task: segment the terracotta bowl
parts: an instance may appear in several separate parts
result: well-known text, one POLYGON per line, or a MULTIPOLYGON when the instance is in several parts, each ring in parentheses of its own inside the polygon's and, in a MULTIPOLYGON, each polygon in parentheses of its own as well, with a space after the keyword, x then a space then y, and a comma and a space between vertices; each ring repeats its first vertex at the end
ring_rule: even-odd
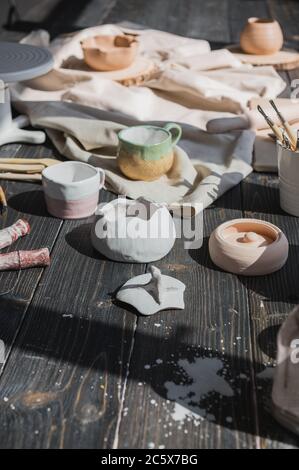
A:
POLYGON ((232 220, 221 225, 216 228, 210 237, 209 242, 209 250, 211 258, 215 265, 226 271, 241 275, 253 276, 269 274, 278 270, 285 264, 288 256, 288 242, 283 232, 276 226, 268 222, 257 219, 244 219, 232 220))
POLYGON ((83 51, 85 63, 91 68, 98 71, 113 71, 123 69, 129 67, 133 62, 137 54, 138 46, 138 42, 135 35, 121 35, 117 36, 113 35, 99 35, 97 36, 90 37, 81 41, 81 46, 83 51))
POLYGON ((277 52, 283 47, 283 34, 280 25, 276 20, 268 19, 264 19, 252 17, 248 19, 247 23, 242 32, 240 38, 240 45, 242 50, 246 53, 258 55, 269 55, 277 52))

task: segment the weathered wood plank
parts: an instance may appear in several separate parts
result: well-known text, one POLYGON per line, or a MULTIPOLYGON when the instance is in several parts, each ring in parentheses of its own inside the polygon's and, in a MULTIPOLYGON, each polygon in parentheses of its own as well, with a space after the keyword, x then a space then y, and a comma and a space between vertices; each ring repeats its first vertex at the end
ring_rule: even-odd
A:
POLYGON ((163 273, 171 275, 186 283, 185 311, 163 311, 152 317, 139 317, 137 327, 119 435, 118 448, 229 448, 256 447, 255 435, 256 430, 254 390, 251 383, 252 365, 249 318, 246 289, 237 277, 220 271, 210 262, 207 244, 210 233, 220 222, 241 216, 240 188, 238 186, 219 200, 214 208, 207 209, 204 214, 204 241, 202 249, 188 252, 184 249, 181 240, 177 240, 175 247, 167 257, 155 264, 161 268, 163 273), (221 382, 220 389, 231 390, 232 396, 222 396, 212 392, 217 379, 221 382), (192 411, 203 415, 202 419, 192 415, 192 411), (193 371, 186 375, 189 366, 193 371), (202 390, 203 396, 196 396, 202 390))
POLYGON ((228 0, 209 0, 208 2, 203 0, 190 0, 186 3, 179 0, 153 0, 149 3, 142 0, 118 0, 110 14, 106 17, 105 22, 129 21, 135 23, 141 24, 147 27, 164 30, 170 32, 213 41, 222 42, 229 42, 229 33, 227 27, 227 22, 228 0))
POLYGON ((254 357, 255 378, 257 390, 259 417, 259 433, 262 448, 274 448, 294 446, 299 447, 299 439, 280 426, 270 415, 272 379, 271 379, 276 356, 276 338, 279 326, 284 320, 294 305, 298 303, 298 279, 299 253, 298 249, 299 241, 299 220, 283 212, 279 206, 278 178, 274 174, 270 176, 252 173, 242 184, 244 216, 260 218, 268 221, 280 227, 286 235, 290 244, 290 253, 287 263, 279 272, 266 276, 248 278, 240 276, 240 280, 247 290, 250 309, 252 338, 254 357))
MULTIPOLYGON (((47 268, 29 308, 22 328, 0 382, 0 404, 1 414, 0 447, 45 448, 111 448, 114 442, 130 356, 136 320, 135 316, 114 305, 110 296, 128 277, 144 272, 145 266, 114 263, 99 256, 93 251, 90 241, 90 227, 92 218, 85 221, 66 221, 57 239, 52 255, 52 266, 47 268)), ((14 308, 14 302, 11 298, 10 306, 14 308)), ((103 197, 110 197, 107 192, 103 197)))
POLYGON ((289 47, 297 48, 298 50, 299 44, 298 24, 299 10, 299 3, 295 0, 284 0, 283 2, 278 0, 267 0, 267 4, 270 12, 271 17, 275 18, 280 24, 283 30, 285 40, 285 44, 289 47))

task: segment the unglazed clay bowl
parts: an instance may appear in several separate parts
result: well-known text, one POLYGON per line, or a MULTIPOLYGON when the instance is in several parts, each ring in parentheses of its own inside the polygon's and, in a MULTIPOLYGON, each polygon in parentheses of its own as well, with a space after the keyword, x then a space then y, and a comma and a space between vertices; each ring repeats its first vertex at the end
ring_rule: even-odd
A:
POLYGON ((98 205, 99 191, 104 186, 105 175, 103 170, 84 163, 71 161, 69 162, 64 162, 45 168, 42 172, 42 181, 47 208, 49 213, 55 217, 63 219, 79 219, 88 217, 94 213, 98 205))
POLYGON ((235 219, 224 223, 217 227, 211 235, 209 241, 209 250, 211 258, 215 265, 226 271, 240 275, 255 276, 268 274, 279 270, 286 262, 288 255, 288 242, 283 232, 276 226, 268 222, 257 219, 247 219, 235 219))
POLYGON ((129 67, 133 62, 137 54, 138 47, 138 43, 136 36, 130 35, 99 35, 97 36, 90 37, 81 41, 81 45, 83 52, 85 63, 91 68, 98 71, 113 71, 123 69, 129 67))
POLYGON ((269 55, 277 52, 283 47, 283 34, 280 26, 277 20, 257 18, 253 17, 248 19, 247 23, 240 35, 240 44, 241 48, 245 53, 259 55, 269 55))

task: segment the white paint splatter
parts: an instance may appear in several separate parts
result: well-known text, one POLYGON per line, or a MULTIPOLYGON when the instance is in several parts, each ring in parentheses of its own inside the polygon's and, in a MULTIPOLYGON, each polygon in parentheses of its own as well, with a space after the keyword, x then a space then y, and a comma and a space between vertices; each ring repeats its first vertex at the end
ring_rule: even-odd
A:
MULTIPOLYGON (((178 363, 183 372, 188 378, 188 382, 179 384, 172 382, 166 382, 165 385, 167 392, 167 398, 175 402, 172 418, 176 421, 183 422, 191 418, 198 421, 207 417, 206 410, 199 406, 200 400, 212 392, 215 392, 222 396, 228 396, 230 397, 234 395, 232 388, 224 378, 217 373, 224 368, 223 362, 217 358, 196 358, 194 362, 190 362, 186 359, 179 360, 178 363)), ((210 420, 214 420, 216 418, 212 415, 208 415, 210 420)))

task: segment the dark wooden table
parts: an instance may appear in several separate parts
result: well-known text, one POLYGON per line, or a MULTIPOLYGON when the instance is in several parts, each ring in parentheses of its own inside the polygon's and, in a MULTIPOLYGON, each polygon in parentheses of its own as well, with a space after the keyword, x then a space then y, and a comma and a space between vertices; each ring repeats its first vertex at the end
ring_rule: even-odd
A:
MULTIPOLYGON (((19 217, 27 217, 32 227, 32 234, 14 244, 16 249, 32 249, 45 246, 50 247, 52 262, 49 268, 23 271, 14 292, 0 299, 0 336, 7 349, 0 380, 0 448, 261 448, 298 447, 299 440, 276 423, 269 414, 272 366, 275 359, 275 344, 278 327, 299 299, 298 281, 299 263, 299 220, 282 212, 279 206, 276 175, 253 173, 241 184, 230 191, 204 212, 204 245, 199 251, 187 252, 178 240, 171 254, 156 264, 166 273, 173 274, 187 285, 185 310, 164 312, 148 318, 138 316, 113 302, 113 292, 130 277, 146 271, 147 265, 116 264, 97 256, 90 246, 89 235, 91 220, 61 222, 47 215, 40 185, 14 182, 4 183, 9 202, 8 219, 1 219, 1 227, 12 223, 19 217), (220 223, 232 218, 245 216, 262 218, 280 226, 290 241, 290 258, 282 271, 266 277, 246 278, 221 272, 212 265, 208 256, 207 241, 212 230, 220 223), (217 393, 209 393, 197 401, 196 392, 204 389, 209 380, 224 382, 231 392, 222 397, 217 393), (179 386, 183 381, 191 393, 187 400, 179 386), (197 367, 196 381, 192 385, 192 365, 197 367), (194 409, 202 414, 202 420, 191 415, 194 409)), ((298 46, 299 3, 295 1, 177 0, 99 0, 68 2, 63 0, 27 0, 18 3, 20 19, 14 16, 10 28, 6 24, 6 2, 2 9, 0 39, 17 40, 33 28, 46 27, 54 34, 105 22, 129 21, 186 35, 208 39, 215 47, 235 42, 247 16, 272 16, 280 19, 289 45, 298 46)), ((58 156, 48 141, 44 146, 8 145, 1 148, 0 156, 58 156)), ((0 276, 1 292, 14 283, 15 273, 5 273, 0 276)), ((282 74, 287 82, 299 75, 298 71, 282 74)), ((103 193, 102 200, 111 198, 111 194, 103 193)))

